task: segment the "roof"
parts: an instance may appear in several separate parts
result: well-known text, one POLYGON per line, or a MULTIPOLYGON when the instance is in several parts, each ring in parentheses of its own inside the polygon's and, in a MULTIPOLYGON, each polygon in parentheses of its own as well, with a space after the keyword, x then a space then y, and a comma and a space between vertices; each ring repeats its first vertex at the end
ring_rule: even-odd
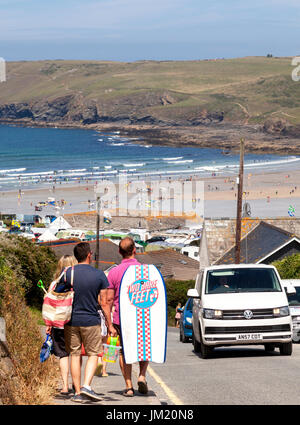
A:
MULTIPOLYGON (((262 221, 241 240, 240 263, 257 263, 263 260, 290 242, 296 239, 298 241, 295 235, 285 230, 262 221)), ((224 254, 220 259, 215 262, 215 264, 233 264, 235 261, 235 246, 234 246, 224 254)))
MULTIPOLYGON (((162 250, 144 253, 136 253, 136 259, 142 264, 153 264, 158 268, 165 279, 170 278, 180 280, 184 280, 195 279, 199 268, 199 262, 190 258, 171 249, 162 250)), ((122 260, 118 246, 109 240, 101 239, 100 242, 100 260, 99 267, 101 270, 105 270, 115 264, 120 264, 122 260)), ((78 242, 73 242, 64 244, 56 245, 55 243, 50 245, 58 259, 63 255, 71 254, 72 256, 74 247, 78 242)), ((90 244, 92 252, 95 253, 96 249, 96 241, 91 241, 90 244)))
POLYGON ((186 280, 195 279, 199 269, 199 262, 188 257, 174 250, 169 248, 156 251, 150 251, 146 253, 142 253, 136 254, 136 258, 140 263, 145 264, 154 264, 158 268, 159 268, 164 278, 170 278, 180 280, 186 280))

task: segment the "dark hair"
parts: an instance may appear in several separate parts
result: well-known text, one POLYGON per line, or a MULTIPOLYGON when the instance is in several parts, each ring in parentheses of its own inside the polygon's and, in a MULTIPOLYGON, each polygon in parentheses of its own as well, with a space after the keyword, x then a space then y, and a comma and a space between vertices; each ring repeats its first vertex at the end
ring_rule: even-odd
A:
POLYGON ((79 263, 85 261, 88 255, 91 251, 90 244, 87 242, 79 242, 74 248, 74 255, 78 262, 79 263))
POLYGON ((135 243, 133 239, 129 237, 126 237, 120 241, 119 246, 119 251, 123 258, 127 258, 132 256, 135 247, 135 243))

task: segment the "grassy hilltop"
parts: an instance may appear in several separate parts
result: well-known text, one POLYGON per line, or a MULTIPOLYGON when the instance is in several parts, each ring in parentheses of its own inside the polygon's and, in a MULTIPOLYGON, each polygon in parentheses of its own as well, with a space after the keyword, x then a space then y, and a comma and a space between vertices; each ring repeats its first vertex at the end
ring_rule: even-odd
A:
POLYGON ((223 111, 229 120, 238 120, 249 115, 250 122, 261 122, 270 116, 287 116, 291 123, 300 123, 300 83, 294 82, 291 77, 291 58, 278 58, 248 57, 250 58, 201 61, 168 61, 164 62, 142 61, 131 63, 91 61, 59 61, 11 62, 7 64, 7 82, 1 85, 0 104, 39 102, 44 99, 51 100, 61 96, 70 95, 105 104, 108 113, 125 111, 127 105, 133 109, 138 106, 148 113, 162 119, 188 117, 202 109, 209 111, 223 111), (166 99, 159 102, 155 97, 166 94, 166 99), (154 99, 148 99, 152 95, 154 99))
MULTIPOLYGON (((72 125, 105 124, 112 123, 119 127, 148 125, 158 128, 190 127, 191 133, 201 126, 217 127, 219 123, 246 126, 261 126, 265 134, 288 135, 298 139, 300 120, 300 82, 293 82, 291 75, 292 71, 291 58, 245 57, 247 58, 192 61, 141 61, 129 63, 102 61, 63 61, 7 62, 7 82, 0 84, 0 121, 15 120, 26 120, 38 123, 57 123, 63 125, 72 125)), ((199 143, 199 138, 194 138, 193 143, 199 143)), ((226 138, 229 145, 232 134, 226 138)))

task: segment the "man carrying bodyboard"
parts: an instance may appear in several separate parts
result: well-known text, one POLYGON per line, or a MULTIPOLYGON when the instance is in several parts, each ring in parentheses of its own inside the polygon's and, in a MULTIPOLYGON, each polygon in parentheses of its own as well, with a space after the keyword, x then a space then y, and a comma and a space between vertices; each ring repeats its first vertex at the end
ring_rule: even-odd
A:
MULTIPOLYGON (((119 252, 123 259, 120 265, 111 269, 107 277, 109 284, 107 292, 107 302, 111 307, 115 305, 115 310, 113 314, 113 326, 120 337, 120 344, 123 346, 120 324, 119 309, 119 291, 122 278, 128 267, 132 265, 141 265, 135 258, 136 251, 135 244, 132 238, 126 237, 119 243, 119 252)), ((122 348, 120 351, 119 362, 122 373, 126 384, 126 388, 123 393, 124 396, 131 397, 134 395, 134 391, 132 383, 132 364, 126 364, 124 360, 123 352, 122 348)), ((147 361, 139 361, 140 371, 138 382, 138 391, 143 394, 148 394, 148 388, 146 380, 146 373, 149 362, 147 361)))

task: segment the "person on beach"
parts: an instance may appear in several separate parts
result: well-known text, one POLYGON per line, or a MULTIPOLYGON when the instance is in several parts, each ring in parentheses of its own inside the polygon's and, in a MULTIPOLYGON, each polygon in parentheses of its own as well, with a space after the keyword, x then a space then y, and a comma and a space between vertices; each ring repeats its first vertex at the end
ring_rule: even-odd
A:
MULTIPOLYGON (((74 267, 74 280, 73 284, 74 296, 71 320, 65 326, 65 339, 67 352, 71 354, 71 373, 75 390, 75 394, 71 400, 75 402, 84 402, 87 398, 98 401, 102 398, 92 390, 91 383, 97 367, 98 359, 102 344, 101 327, 101 320, 98 311, 98 300, 100 300, 100 304, 108 325, 108 331, 112 336, 116 336, 116 331, 113 327, 111 322, 110 307, 107 301, 107 288, 109 285, 105 274, 91 266, 92 254, 89 243, 85 242, 80 242, 74 248, 74 255, 78 262, 74 267), (85 368, 83 385, 81 388, 81 349, 83 344, 88 359, 85 368)), ((61 282, 64 286, 66 291, 71 289, 71 268, 66 271, 66 283, 61 282)))
MULTIPOLYGON (((122 277, 129 266, 134 265, 141 265, 135 258, 136 251, 135 244, 132 238, 126 236, 119 244, 119 252, 123 259, 120 265, 111 269, 108 274, 109 288, 108 286, 107 301, 111 308, 114 304, 115 309, 113 316, 113 326, 120 337, 120 344, 122 347, 122 337, 120 325, 119 308, 119 289, 122 277)), ((125 364, 122 348, 119 353, 119 363, 125 382, 126 387, 122 394, 126 397, 134 397, 134 391, 132 383, 132 364, 125 364)), ((147 361, 140 361, 139 366, 140 370, 137 385, 138 383, 138 391, 142 394, 148 394, 148 388, 146 378, 146 373, 149 362, 147 361)))
MULTIPOLYGON (((69 393, 68 383, 69 367, 69 355, 67 351, 66 352, 64 333, 64 328, 62 328, 47 326, 46 329, 46 334, 50 334, 52 338, 53 342, 53 354, 59 358, 59 364, 63 385, 60 394, 63 395, 68 395, 69 393)), ((54 277, 54 281, 50 284, 49 291, 54 289, 57 284, 57 280, 65 268, 76 265, 77 261, 75 257, 71 255, 64 255, 59 259, 54 277)))

